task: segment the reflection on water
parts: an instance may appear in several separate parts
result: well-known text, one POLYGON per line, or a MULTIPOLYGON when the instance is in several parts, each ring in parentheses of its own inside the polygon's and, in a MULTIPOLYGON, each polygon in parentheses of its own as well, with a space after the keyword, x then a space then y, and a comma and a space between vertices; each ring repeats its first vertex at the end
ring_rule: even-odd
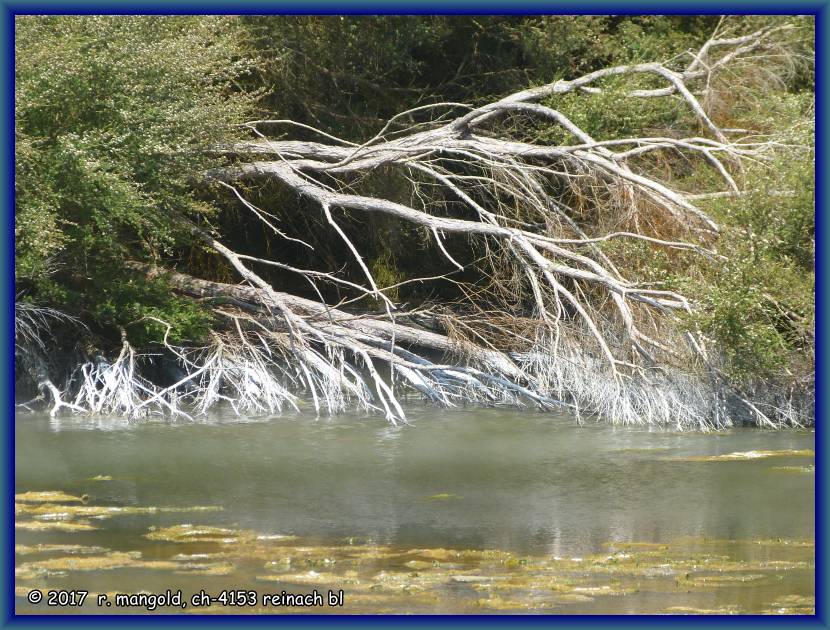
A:
MULTIPOLYGON (((346 608, 311 612, 734 612, 811 612, 813 592, 814 485, 812 432, 770 432, 746 429, 703 435, 592 425, 578 427, 570 417, 496 410, 443 411, 420 407, 409 411, 412 426, 390 427, 373 418, 316 419, 305 415, 244 421, 220 416, 199 424, 131 423, 121 420, 20 415, 16 420, 17 582, 20 596, 32 588, 83 589, 101 593, 235 588, 275 592, 344 589, 346 608)), ((46 611, 18 596, 18 611, 46 611)))

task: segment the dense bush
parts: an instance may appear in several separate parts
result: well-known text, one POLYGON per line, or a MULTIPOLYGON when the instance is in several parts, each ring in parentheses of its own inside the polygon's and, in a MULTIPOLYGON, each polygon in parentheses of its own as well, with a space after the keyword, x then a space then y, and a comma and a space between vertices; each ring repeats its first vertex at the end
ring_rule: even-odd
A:
MULTIPOLYGON (((182 264, 192 272, 227 281, 234 276, 168 219, 171 210, 218 226, 226 238, 244 240, 254 255, 278 246, 264 235, 250 233, 246 215, 231 210, 232 202, 207 203, 194 192, 193 175, 223 160, 206 149, 218 142, 245 136, 245 120, 290 118, 347 139, 364 141, 395 113, 423 103, 445 101, 479 103, 525 87, 619 63, 667 60, 680 69, 690 61, 687 51, 704 42, 721 19, 715 16, 357 17, 18 17, 16 28, 16 280, 22 297, 81 317, 103 336, 116 341, 119 328, 150 314, 172 323, 174 339, 199 339, 210 327, 210 319, 195 302, 173 297, 162 281, 148 282, 127 271, 124 259, 182 264)), ((721 76, 704 104, 719 124, 778 138, 783 145, 776 162, 750 167, 738 179, 751 195, 702 202, 724 227, 718 241, 709 244, 730 259, 723 262, 626 243, 609 243, 604 249, 639 279, 682 290, 696 301, 698 311, 685 325, 700 329, 724 350, 726 372, 739 379, 811 373, 814 314, 813 122, 812 22, 799 17, 779 55, 739 66, 721 76)), ((693 135, 703 132, 679 99, 632 99, 621 96, 625 80, 606 80, 603 95, 575 93, 549 101, 590 133, 606 139, 641 134, 693 135)), ((413 276, 426 261, 418 251, 400 251, 394 225, 361 223, 362 218, 346 219, 373 268, 390 281, 413 276)), ((689 162, 667 153, 659 167, 690 192, 710 191, 715 179, 703 160, 689 162)), ((250 194, 308 231, 312 240, 325 238, 290 196, 266 186, 250 194)), ((163 328, 144 322, 129 328, 134 344, 158 339, 163 328)), ((560 129, 537 125, 524 131, 529 140, 566 141, 560 129)), ((590 222, 613 221, 602 206, 594 206, 582 218, 590 232, 590 222)), ((729 18, 745 31, 782 17, 729 18)), ((314 242, 321 256, 337 259, 341 244, 314 242)), ((381 176, 371 185, 390 187, 398 182, 381 176)), ((300 264, 305 250, 283 249, 300 264)))
POLYGON ((173 300, 170 293, 131 278, 123 263, 128 258, 159 260, 169 255, 177 244, 190 239, 169 220, 168 211, 210 217, 213 208, 197 200, 191 192, 193 174, 218 162, 204 152, 212 143, 238 135, 238 122, 245 117, 253 98, 235 89, 235 81, 250 68, 235 22, 222 18, 59 16, 17 18, 16 27, 16 277, 18 290, 33 299, 72 312, 112 335, 114 325, 124 325, 150 312, 175 320, 178 338, 197 337, 204 329, 199 309, 192 303, 173 300))

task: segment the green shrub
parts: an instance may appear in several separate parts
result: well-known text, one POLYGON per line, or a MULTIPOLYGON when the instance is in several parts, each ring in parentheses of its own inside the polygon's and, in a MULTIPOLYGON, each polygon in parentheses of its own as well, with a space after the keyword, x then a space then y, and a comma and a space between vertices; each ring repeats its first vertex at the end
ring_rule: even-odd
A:
POLYGON ((697 298, 699 309, 692 322, 716 340, 728 359, 726 369, 732 376, 743 379, 808 372, 812 370, 813 330, 815 321, 814 264, 815 246, 814 175, 812 151, 805 151, 783 157, 769 168, 749 174, 747 186, 756 191, 733 201, 720 201, 711 209, 723 226, 716 248, 729 258, 725 263, 703 265, 690 270, 679 287, 697 298))
POLYGON ((118 334, 114 327, 125 319, 119 313, 151 308, 182 326, 181 335, 193 338, 203 327, 198 316, 181 317, 181 304, 169 297, 163 301, 150 285, 138 284, 125 292, 119 288, 130 283, 123 261, 129 258, 154 261, 170 255, 175 246, 190 241, 169 218, 170 210, 196 217, 211 215, 211 208, 193 197, 192 177, 203 169, 222 162, 205 151, 213 144, 241 135, 238 126, 251 108, 252 96, 239 92, 235 83, 249 68, 237 21, 231 18, 123 16, 29 16, 16 18, 16 277, 18 289, 32 294, 35 300, 75 314, 90 314, 106 333, 118 334))

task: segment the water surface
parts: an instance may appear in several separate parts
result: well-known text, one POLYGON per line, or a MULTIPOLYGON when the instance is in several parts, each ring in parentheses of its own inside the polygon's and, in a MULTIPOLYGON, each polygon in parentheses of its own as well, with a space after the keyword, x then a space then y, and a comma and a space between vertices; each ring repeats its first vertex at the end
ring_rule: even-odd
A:
MULTIPOLYGON (((59 491, 84 501, 20 503, 55 508, 20 508, 17 520, 51 525, 22 525, 16 530, 19 611, 70 612, 27 603, 23 596, 32 588, 85 589, 99 593, 233 588, 305 592, 312 588, 344 588, 347 612, 783 612, 809 612, 813 595, 814 488, 813 432, 741 430, 698 434, 577 423, 569 416, 486 409, 444 411, 426 407, 409 408, 410 426, 391 427, 376 417, 342 416, 334 419, 300 415, 242 420, 220 414, 200 423, 145 422, 22 414, 16 418, 15 493, 59 491), (65 505, 111 508, 162 507, 171 511, 74 513, 65 505), (223 528, 195 540, 170 527, 183 525, 223 528), (80 557, 110 559, 97 566, 68 561, 80 557), (94 529, 71 530, 58 524, 85 523, 94 529), (82 545, 74 551, 43 545, 82 545)), ((98 612, 88 601, 83 612, 98 612)))

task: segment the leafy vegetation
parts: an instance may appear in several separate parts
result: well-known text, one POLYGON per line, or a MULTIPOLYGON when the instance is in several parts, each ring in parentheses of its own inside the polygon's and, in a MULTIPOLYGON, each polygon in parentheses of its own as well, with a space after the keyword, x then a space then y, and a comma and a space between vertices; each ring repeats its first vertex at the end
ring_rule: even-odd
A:
POLYGON ((190 238, 169 219, 170 211, 208 219, 215 210, 192 194, 192 175, 221 161, 206 155, 204 148, 239 135, 238 122, 246 117, 254 96, 235 89, 235 82, 250 69, 240 33, 232 21, 220 18, 57 16, 17 18, 16 27, 16 277, 18 290, 31 299, 73 312, 113 336, 114 329, 152 312, 176 320, 178 337, 194 339, 204 332, 204 317, 196 304, 174 299, 168 290, 134 280, 123 263, 128 259, 162 260, 190 238))
MULTIPOLYGON (((309 250, 263 232, 224 190, 207 192, 194 181, 200 172, 229 163, 214 147, 252 137, 246 121, 292 119, 350 141, 363 141, 378 131, 389 118, 418 104, 446 102, 483 103, 517 90, 619 64, 671 60, 682 68, 719 23, 718 16, 356 17, 151 17, 53 16, 16 19, 16 281, 20 299, 61 310, 81 319, 97 334, 99 345, 117 347, 121 328, 138 348, 161 339, 166 329, 152 317, 169 322, 173 342, 199 342, 215 323, 200 301, 176 296, 163 279, 148 280, 123 263, 130 261, 176 266, 208 279, 229 282, 236 277, 227 264, 216 259, 175 217, 184 216, 261 256, 280 248, 285 264, 305 265, 309 250)), ((808 382, 813 372, 814 283, 813 134, 812 22, 796 17, 777 54, 761 60, 747 59, 719 77, 702 105, 717 124, 778 142, 777 158, 771 163, 750 165, 735 177, 746 194, 699 201, 723 228, 716 241, 705 243, 728 260, 619 241, 604 243, 601 250, 639 279, 692 297, 696 309, 681 325, 702 332, 722 354, 722 372, 739 383, 771 379, 808 382)), ((624 90, 655 88, 652 77, 605 79, 601 95, 576 91, 548 102, 592 136, 610 139, 644 135, 675 138, 707 133, 680 98, 640 99, 624 96, 624 90)), ((399 223, 346 215, 342 222, 382 284, 395 284, 430 271, 436 263, 416 247, 405 248, 399 223)), ((255 203, 274 210, 281 225, 307 236, 317 254, 356 280, 363 272, 350 258, 342 242, 320 232, 294 196, 268 185, 245 191, 255 203)), ((704 160, 690 160, 666 149, 652 168, 656 177, 680 181, 688 194, 710 192, 716 176, 704 160)), ((579 220, 589 233, 598 225, 626 228, 625 221, 599 198, 588 201, 579 220)), ((574 143, 562 127, 517 119, 515 125, 529 142, 574 143)), ((407 183, 379 174, 363 184, 410 202, 407 183)), ((279 287, 317 297, 286 270, 272 269, 263 276, 279 287)), ((389 297, 414 302, 436 297, 416 284, 397 287, 389 297)), ((729 18, 743 32, 783 21, 780 17, 729 18)), ((657 237, 674 237, 656 219, 649 228, 657 237)), ((435 118, 433 111, 404 118, 407 125, 435 118)), ((455 286, 447 283, 442 297, 453 300, 455 286)), ((437 199, 445 213, 452 214, 452 201, 437 199)), ((320 138, 302 128, 293 137, 320 138)))
POLYGON ((779 161, 776 166, 779 174, 773 178, 757 174, 749 180, 755 191, 736 201, 718 203, 717 212, 723 219, 724 228, 718 248, 728 255, 729 260, 722 264, 702 266, 695 270, 700 274, 683 280, 689 294, 699 296, 699 308, 693 321, 713 337, 726 354, 726 370, 737 379, 760 379, 797 373, 809 378, 812 374, 815 315, 814 292, 814 266, 815 244, 813 165, 811 154, 779 161))

